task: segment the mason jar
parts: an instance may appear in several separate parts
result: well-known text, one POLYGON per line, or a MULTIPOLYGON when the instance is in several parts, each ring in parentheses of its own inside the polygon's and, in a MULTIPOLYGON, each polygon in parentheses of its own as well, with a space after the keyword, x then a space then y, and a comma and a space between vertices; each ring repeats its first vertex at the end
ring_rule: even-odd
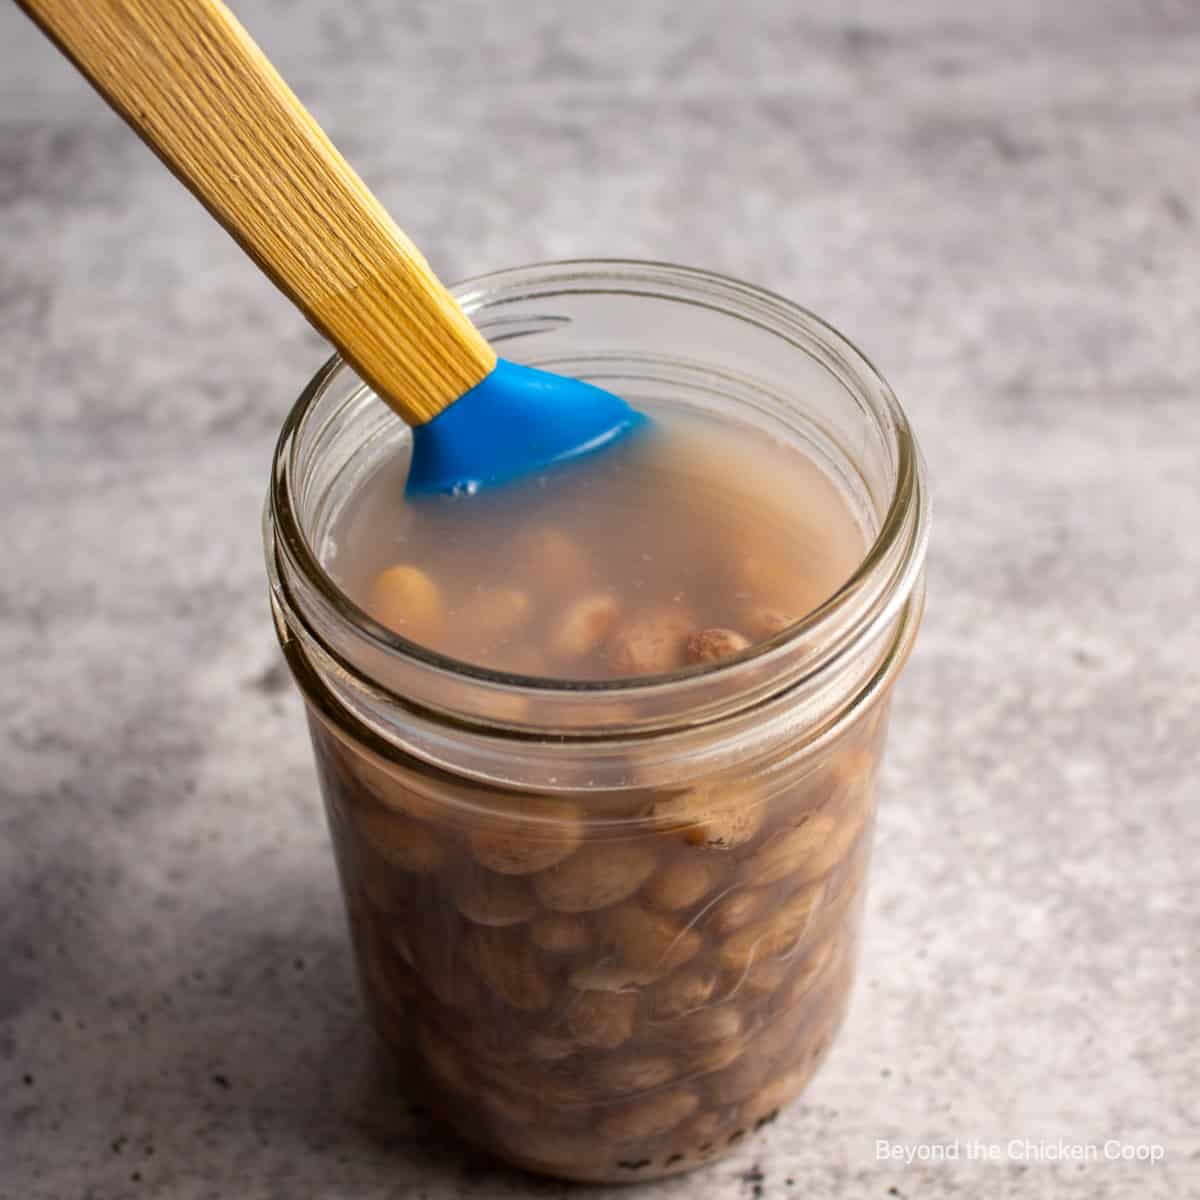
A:
MULTIPOLYGON (((339 589, 323 565, 344 506, 383 460, 405 453, 411 431, 335 356, 309 384, 285 421, 275 456, 264 527, 273 617, 287 661, 304 699, 366 1007, 372 1025, 426 1102, 466 1138, 525 1168, 578 1181, 632 1181, 684 1171, 714 1159, 769 1121, 810 1082, 836 1036, 850 998, 872 838, 875 784, 893 687, 912 647, 922 612, 928 504, 922 461, 906 417, 884 380, 845 338, 807 311, 773 294, 710 273, 653 263, 594 261, 541 264, 489 275, 453 289, 464 310, 506 358, 591 380, 640 405, 670 405, 757 428, 820 465, 837 487, 864 536, 856 571, 821 607, 729 662, 630 680, 572 682, 507 674, 451 659, 383 627, 339 589)), ((724 537, 738 537, 737 515, 713 510, 705 516, 724 537)))

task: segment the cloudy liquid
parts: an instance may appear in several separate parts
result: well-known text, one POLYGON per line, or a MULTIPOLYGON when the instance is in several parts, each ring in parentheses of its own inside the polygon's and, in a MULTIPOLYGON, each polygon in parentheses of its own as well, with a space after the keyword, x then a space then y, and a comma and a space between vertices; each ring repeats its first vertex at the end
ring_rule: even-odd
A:
POLYGON ((722 656, 776 634, 833 595, 855 571, 866 549, 865 535, 837 487, 813 460, 753 429, 699 413, 649 409, 654 426, 574 464, 471 496, 405 498, 407 450, 384 462, 360 487, 339 515, 326 543, 325 566, 350 598, 393 631, 461 661, 520 674, 576 679, 600 679, 660 673, 722 656))

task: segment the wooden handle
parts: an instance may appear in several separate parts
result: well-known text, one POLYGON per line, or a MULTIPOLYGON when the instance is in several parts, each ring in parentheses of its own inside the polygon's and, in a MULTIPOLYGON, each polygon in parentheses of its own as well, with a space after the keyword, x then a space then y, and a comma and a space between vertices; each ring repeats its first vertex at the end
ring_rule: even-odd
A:
POLYGON ((429 420, 493 370, 495 354, 430 269, 427 262, 360 180, 230 11, 218 0, 17 0, 27 12, 248 253, 382 397, 413 425, 429 420))

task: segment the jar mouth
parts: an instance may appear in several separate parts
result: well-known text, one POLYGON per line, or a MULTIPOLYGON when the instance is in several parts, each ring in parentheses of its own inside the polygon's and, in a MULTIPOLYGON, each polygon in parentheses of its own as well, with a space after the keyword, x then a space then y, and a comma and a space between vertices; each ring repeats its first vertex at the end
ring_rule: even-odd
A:
MULTIPOLYGON (((504 304, 576 292, 620 295, 635 287, 637 296, 711 308, 721 315, 752 325, 820 360, 848 389, 886 440, 895 478, 875 536, 848 580, 822 604, 776 634, 714 664, 690 666, 666 673, 599 680, 575 680, 516 674, 457 659, 409 639, 379 623, 343 591, 326 568, 302 525, 296 493, 301 435, 317 404, 344 375, 357 378, 339 354, 332 355, 308 384, 285 418, 276 447, 264 522, 273 592, 291 618, 316 602, 329 620, 342 623, 375 660, 404 662, 496 692, 522 692, 546 701, 592 699, 638 699, 675 693, 682 687, 762 673, 807 646, 821 649, 801 656, 804 670, 789 672, 792 683, 821 673, 863 641, 866 623, 880 629, 892 624, 920 576, 928 533, 928 508, 920 452, 903 409, 879 371, 849 339, 811 311, 768 290, 704 270, 651 261, 596 258, 556 261, 494 272, 469 279, 449 289, 472 318, 501 296, 504 304), (289 576, 304 596, 290 596, 289 576), (276 556, 286 558, 286 569, 277 571, 276 556)), ((339 669, 363 678, 359 656, 319 632, 327 622, 304 622, 321 654, 339 669)), ((495 343, 536 331, 537 318, 499 318, 488 327, 495 343)), ((413 697, 382 688, 385 698, 409 705, 413 697)), ((378 676, 361 681, 380 691, 378 676)))

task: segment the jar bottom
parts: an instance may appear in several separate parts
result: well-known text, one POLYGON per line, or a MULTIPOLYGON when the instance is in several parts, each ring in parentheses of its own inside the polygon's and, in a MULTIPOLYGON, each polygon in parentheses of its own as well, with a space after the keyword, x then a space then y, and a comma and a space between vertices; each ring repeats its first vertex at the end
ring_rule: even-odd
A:
MULTIPOLYGON (((825 1021, 822 1036, 803 1064, 761 1090, 756 1103, 740 1102, 721 1110, 698 1111, 675 1128, 622 1150, 603 1146, 601 1135, 587 1131, 565 1134, 547 1130, 542 1120, 492 1122, 488 1133, 477 1102, 460 1098, 428 1065, 429 1046, 420 1051, 410 1035, 399 1034, 394 1012, 386 1012, 373 1003, 368 1006, 376 1049, 392 1069, 389 1073, 399 1091, 420 1097, 421 1109, 457 1140, 505 1164, 536 1175, 573 1182, 603 1184, 633 1184, 693 1172, 721 1160, 780 1118, 807 1090, 827 1058, 843 1022, 853 984, 849 978, 825 1021)), ((444 1075, 456 1069, 445 1060, 435 1068, 444 1075)))

